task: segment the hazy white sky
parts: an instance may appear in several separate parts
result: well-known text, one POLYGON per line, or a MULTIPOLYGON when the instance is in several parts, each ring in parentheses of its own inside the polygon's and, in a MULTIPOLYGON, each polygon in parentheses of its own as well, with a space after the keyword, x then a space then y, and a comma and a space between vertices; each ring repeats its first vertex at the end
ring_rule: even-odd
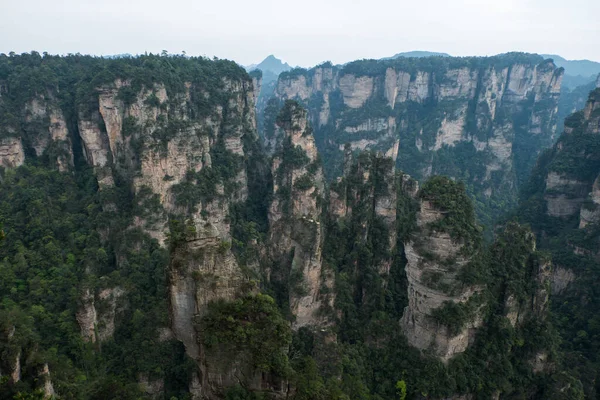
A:
POLYGON ((0 52, 46 51, 50 53, 65 53, 106 54, 157 52, 165 49, 172 53, 184 51, 189 55, 203 55, 232 59, 243 64, 257 63, 271 53, 293 65, 309 66, 327 60, 339 63, 362 58, 380 58, 404 51, 423 50, 446 52, 455 55, 489 55, 510 51, 521 51, 558 54, 568 59, 588 59, 600 61, 600 0, 294 0, 26 0, 0 0, 0 52))

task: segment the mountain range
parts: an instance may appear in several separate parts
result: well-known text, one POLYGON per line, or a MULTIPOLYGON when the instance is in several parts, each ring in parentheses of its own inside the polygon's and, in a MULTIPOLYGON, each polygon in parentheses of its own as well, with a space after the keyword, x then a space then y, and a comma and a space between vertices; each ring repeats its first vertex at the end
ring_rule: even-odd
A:
POLYGON ((563 94, 564 68, 538 54, 508 53, 490 57, 405 57, 293 68, 271 56, 249 73, 233 61, 163 55, 105 58, 78 55, 58 56, 35 53, 0 55, 0 399, 72 399, 347 400, 597 399, 600 379, 600 294, 600 87, 600 82, 563 94))

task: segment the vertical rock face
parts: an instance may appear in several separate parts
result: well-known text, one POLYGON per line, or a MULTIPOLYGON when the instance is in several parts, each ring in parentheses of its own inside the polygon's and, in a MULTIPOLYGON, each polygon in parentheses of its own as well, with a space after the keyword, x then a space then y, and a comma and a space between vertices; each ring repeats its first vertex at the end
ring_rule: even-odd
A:
POLYGON ((249 73, 252 79, 252 83, 254 91, 254 105, 258 104, 258 99, 261 92, 262 86, 262 71, 258 70, 255 70, 249 73))
POLYGON ((84 292, 81 298, 81 304, 76 316, 76 318, 81 330, 81 334, 84 339, 93 343, 97 341, 104 341, 113 337, 115 326, 115 320, 119 307, 119 300, 125 293, 123 289, 119 287, 101 289, 96 295, 87 288, 84 292))
POLYGON ((405 269, 408 281, 408 294, 409 304, 405 309, 401 323, 401 327, 410 344, 422 350, 430 350, 444 361, 448 361, 452 356, 465 351, 473 339, 476 328, 482 324, 482 318, 479 314, 478 296, 482 288, 475 285, 466 285, 461 281, 460 272, 471 260, 473 248, 478 234, 474 222, 473 210, 464 192, 458 185, 444 178, 437 178, 426 183, 419 193, 420 208, 416 217, 417 230, 410 240, 404 243, 407 262, 405 269), (455 202, 454 207, 465 208, 463 216, 466 220, 462 222, 461 232, 469 232, 468 237, 461 237, 452 225, 451 218, 457 209, 447 209, 444 193, 453 193, 455 202), (456 325, 450 326, 444 324, 444 310, 462 308, 466 310, 467 319, 463 321, 452 321, 456 325))
MULTIPOLYGON (((533 233, 520 227, 516 224, 509 224, 503 233, 507 239, 516 243, 522 243, 522 248, 517 252, 513 252, 512 259, 516 264, 512 266, 516 268, 507 278, 512 284, 507 284, 503 294, 504 300, 504 312, 513 327, 519 327, 533 319, 539 322, 544 320, 547 316, 547 309, 553 273, 550 260, 536 252, 536 242, 533 233), (523 289, 525 277, 531 277, 533 284, 533 289, 529 295, 524 293, 523 289)), ((496 248, 491 249, 496 262, 503 262, 501 252, 495 250, 500 248, 503 238, 495 244, 496 248)))
MULTIPOLYGON (((537 56, 522 54, 508 54, 489 58, 452 59, 447 58, 356 61, 343 67, 319 66, 309 70, 281 74, 274 94, 279 100, 295 99, 308 106, 309 118, 316 130, 315 135, 328 154, 337 154, 347 142, 355 149, 369 149, 387 153, 400 141, 397 160, 402 169, 419 180, 434 174, 442 174, 466 180, 474 184, 476 195, 485 203, 491 198, 515 201, 516 187, 528 174, 538 153, 552 144, 556 131, 556 110, 563 70, 537 56)), ((325 160, 325 170, 334 174, 340 173, 333 161, 325 160)))
POLYGON ((578 218, 580 228, 585 228, 589 225, 598 222, 597 208, 600 198, 598 191, 598 177, 600 173, 600 158, 594 149, 600 141, 600 90, 596 89, 590 95, 584 110, 574 113, 565 120, 565 132, 561 136, 549 155, 546 164, 541 166, 544 170, 545 178, 543 190, 547 216, 568 220, 572 218, 578 218))
POLYGON ((579 212, 580 221, 579 222, 579 228, 582 229, 587 227, 592 224, 600 222, 600 175, 594 182, 591 193, 589 193, 585 203, 581 205, 579 212))
MULTIPOLYGON (((197 361, 200 373, 194 395, 199 398, 209 396, 226 386, 235 384, 235 373, 218 367, 218 361, 205 357, 201 339, 195 327, 195 321, 203 315, 209 302, 220 299, 231 300, 237 295, 245 278, 232 253, 228 215, 231 202, 244 201, 247 195, 247 180, 243 159, 246 155, 242 139, 257 140, 254 125, 254 93, 250 80, 235 81, 223 78, 219 89, 225 100, 216 104, 200 118, 190 112, 194 96, 217 96, 192 83, 186 83, 183 92, 169 93, 161 83, 140 90, 128 104, 119 99, 119 91, 131 83, 119 80, 99 90, 99 111, 88 116, 80 115, 79 130, 88 163, 95 167, 101 188, 111 186, 117 175, 129 180, 134 193, 139 199, 154 198, 158 201, 158 209, 149 214, 136 217, 135 225, 163 243, 167 240, 167 214, 177 215, 181 233, 171 231, 171 247, 175 248, 169 269, 170 314, 174 336, 183 342, 188 356, 197 361), (213 162, 215 157, 229 157, 228 175, 214 176, 213 162), (194 189, 197 183, 208 185, 199 191, 194 189), (174 244, 174 236, 182 238, 174 244)), ((114 329, 114 319, 98 317, 98 324, 104 326, 106 336, 114 329)), ((98 294, 114 310, 116 292, 98 294)))
POLYGON ((44 399, 48 399, 52 398, 56 394, 54 390, 53 384, 51 380, 50 372, 49 367, 47 363, 46 362, 43 366, 42 370, 40 372, 40 376, 43 381, 43 385, 44 399))
POLYGON ((81 330, 81 336, 87 341, 96 342, 96 335, 95 331, 97 323, 97 313, 94 304, 94 296, 87 288, 81 298, 81 305, 76 315, 76 318, 81 330))
POLYGON ((0 166, 7 168, 14 168, 19 166, 24 163, 25 157, 22 143, 20 139, 12 137, 5 138, 0 138, 0 166))
POLYGON ((199 376, 195 377, 197 384, 189 386, 194 398, 205 398, 221 392, 225 388, 239 383, 238 376, 240 372, 235 368, 228 366, 222 366, 222 360, 207 357, 202 338, 196 326, 206 312, 208 303, 217 300, 232 300, 242 293, 242 287, 245 281, 235 258, 229 249, 230 245, 223 233, 203 231, 189 235, 175 253, 169 268, 171 316, 173 334, 185 345, 186 353, 197 362, 199 369, 199 376))
MULTIPOLYGON (((599 239, 595 233, 600 221, 600 159, 597 150, 600 145, 600 89, 595 89, 589 95, 588 100, 583 110, 574 113, 565 119, 564 131, 553 148, 541 158, 533 173, 528 192, 530 196, 524 204, 521 214, 539 230, 539 236, 554 237, 560 235, 556 227, 572 231, 567 235, 562 233, 561 243, 567 248, 571 249, 576 257, 596 256, 599 239)), ((576 272, 562 264, 557 264, 552 275, 552 290, 558 294, 564 292, 568 285, 579 278, 576 272)))
POLYGON ((45 95, 37 95, 22 107, 23 118, 18 129, 11 127, 3 127, 6 131, 1 135, 0 144, 0 165, 10 168, 19 167, 25 160, 25 152, 30 149, 32 153, 39 157, 45 155, 63 172, 73 165, 73 159, 72 144, 68 131, 65 117, 57 99, 49 93, 45 95))
MULTIPOLYGON (((140 230, 171 249, 172 259, 168 269, 171 325, 175 338, 184 343, 187 355, 197 362, 200 374, 195 377, 194 394, 197 398, 211 397, 222 389, 239 383, 239 374, 222 366, 219 360, 207 358, 202 345, 203 339, 196 330, 197 321, 206 311, 208 302, 221 299, 230 300, 249 288, 243 285, 247 280, 231 250, 230 207, 246 200, 249 193, 247 163, 258 139, 254 107, 260 82, 249 77, 242 69, 223 61, 191 60, 185 68, 198 68, 197 73, 167 78, 139 68, 136 75, 117 78, 111 72, 104 78, 72 88, 40 90, 23 104, 10 104, 10 110, 24 115, 22 120, 0 127, 0 167, 13 168, 24 163, 26 156, 46 157, 63 172, 73 165, 74 155, 80 156, 93 168, 100 190, 110 198, 117 190, 132 196, 132 213, 123 218, 130 226, 123 228, 126 232, 140 230), (63 94, 71 89, 78 94, 72 98, 63 94)), ((121 309, 128 307, 125 291, 118 287, 84 290, 76 317, 84 340, 101 342, 111 338, 119 326, 121 309)), ((308 214, 316 211, 315 203, 305 198, 294 205, 308 214)), ((101 205, 103 210, 125 213, 116 202, 101 205)), ((123 263, 127 257, 115 249, 116 264, 123 263)), ((112 233, 102 231, 102 241, 112 233)), ((0 103, 6 100, 0 92, 0 103)), ((11 117, 2 113, 1 118, 11 117)))
POLYGON ((353 158, 350 146, 345 148, 344 176, 329 187, 329 235, 335 239, 329 238, 329 252, 345 255, 338 269, 348 276, 353 285, 351 296, 355 299, 353 306, 366 316, 373 311, 372 307, 379 302, 389 282, 390 272, 396 251, 397 229, 396 209, 397 203, 394 161, 382 153, 364 152, 353 158))
POLYGON ((320 294, 320 288, 323 281, 322 260, 323 230, 321 219, 324 184, 322 170, 311 128, 307 120, 306 111, 296 102, 290 101, 285 103, 277 119, 277 141, 275 154, 272 163, 272 173, 274 181, 274 197, 269 209, 269 242, 272 263, 271 279, 287 281, 290 287, 290 308, 295 318, 294 326, 298 328, 304 326, 314 326, 325 322, 317 314, 323 300, 320 294))

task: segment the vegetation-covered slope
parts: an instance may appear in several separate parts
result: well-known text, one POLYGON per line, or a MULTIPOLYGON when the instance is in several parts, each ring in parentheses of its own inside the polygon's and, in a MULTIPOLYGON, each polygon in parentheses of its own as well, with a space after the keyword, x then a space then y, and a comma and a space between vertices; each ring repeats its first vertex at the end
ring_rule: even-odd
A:
MULTIPOLYGON (((340 178, 327 185, 323 178, 317 126, 298 102, 271 103, 263 137, 270 155, 264 153, 255 127, 253 79, 230 61, 147 55, 140 58, 107 60, 82 56, 44 57, 35 54, 0 56, 0 219, 3 231, 0 249, 0 398, 51 397, 70 399, 138 398, 219 399, 388 399, 507 398, 581 399, 591 393, 595 368, 592 312, 583 307, 574 321, 549 314, 550 258, 539 250, 529 228, 508 222, 486 246, 468 193, 472 184, 434 175, 421 185, 397 169, 397 142, 387 151, 361 151, 350 143, 341 148, 340 178), (588 362, 573 369, 580 353, 588 362), (562 345, 555 324, 569 341, 562 345)), ((595 198, 571 201, 582 189, 576 184, 563 203, 559 188, 574 179, 593 183, 594 153, 598 114, 594 96, 590 107, 566 121, 573 138, 562 137, 541 169, 551 165, 553 189, 543 172, 533 176, 546 192, 537 196, 532 185, 529 216, 552 209, 565 227, 576 229, 569 210, 576 208, 585 221, 582 233, 594 227, 595 198), (579 159, 580 169, 569 166, 579 159)), ((544 247, 555 236, 556 226, 530 223, 544 247)), ((585 234, 566 241, 593 261, 585 234)), ((557 78, 557 71, 536 59, 530 64, 543 75, 557 78)), ((432 77, 432 91, 464 90, 432 77)), ((410 119, 415 107, 439 107, 428 101, 403 108, 402 115, 410 119)), ((365 62, 348 68, 371 66, 375 78, 381 65, 365 62)), ((554 264, 563 265, 565 254, 553 251, 554 264)), ((444 65, 451 69, 465 66, 450 58, 444 65)), ((496 68, 510 68, 514 60, 497 61, 496 68)), ((357 105, 355 93, 340 102, 357 105)), ((515 109, 532 111, 520 99, 515 109)), ((593 288, 592 273, 581 278, 593 288)), ((462 60, 487 70, 478 60, 462 60)))
POLYGON ((599 183, 600 169, 600 88, 590 92, 585 108, 569 116, 565 121, 565 130, 554 147, 541 156, 529 182, 522 194, 521 206, 516 213, 521 220, 530 224, 537 234, 541 247, 551 253, 554 266, 553 288, 556 297, 552 304, 556 323, 563 337, 562 347, 566 354, 566 358, 575 375, 584 383, 587 398, 596 398, 598 391, 598 353, 600 333, 598 329, 598 310, 600 298, 597 289, 600 267, 598 256, 600 238, 598 205, 600 201, 599 183))

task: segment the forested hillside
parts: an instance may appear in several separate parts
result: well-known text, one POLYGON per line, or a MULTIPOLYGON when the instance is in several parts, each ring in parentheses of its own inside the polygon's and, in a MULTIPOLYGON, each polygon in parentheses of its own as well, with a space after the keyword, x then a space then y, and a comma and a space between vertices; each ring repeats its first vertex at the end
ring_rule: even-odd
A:
MULTIPOLYGON (((0 57, 0 398, 13 399, 365 399, 594 399, 597 373, 594 288, 597 281, 595 245, 597 161, 599 91, 593 92, 584 110, 569 117, 559 142, 539 159, 529 183, 522 185, 522 203, 511 220, 486 233, 477 215, 482 209, 474 187, 487 188, 485 173, 472 175, 473 168, 489 169, 512 179, 529 159, 505 163, 469 157, 469 165, 453 164, 455 173, 439 170, 448 163, 430 164, 444 151, 453 156, 461 145, 473 146, 479 130, 469 131, 470 141, 446 142, 423 163, 408 161, 405 169, 420 171, 428 162, 432 170, 416 179, 403 170, 408 151, 394 137, 389 147, 358 148, 351 136, 364 131, 342 119, 365 111, 370 101, 394 101, 397 107, 384 103, 414 130, 436 125, 462 107, 479 107, 484 72, 506 89, 496 115, 503 114, 506 138, 531 138, 537 146, 551 139, 560 69, 533 56, 443 61, 444 72, 477 73, 475 84, 435 75, 439 64, 413 66, 408 75, 429 73, 427 95, 407 76, 407 96, 422 96, 422 102, 402 98, 401 70, 414 61, 360 62, 345 68, 372 68, 372 74, 344 78, 362 89, 371 78, 373 94, 383 87, 377 77, 394 73, 395 96, 369 97, 356 107, 362 95, 345 91, 349 83, 328 65, 312 71, 310 88, 337 82, 328 99, 340 105, 340 115, 333 107, 325 125, 315 120, 313 97, 296 100, 280 98, 269 103, 258 133, 255 109, 261 74, 249 75, 234 62, 162 55, 107 59, 76 55, 62 57, 33 53, 0 57), (324 125, 334 129, 336 123, 358 129, 343 136, 322 137, 324 125)), ((495 135, 498 120, 480 115, 488 133, 495 135)), ((286 79, 308 79, 303 71, 290 71, 286 79)), ((436 130, 417 134, 435 143, 436 130)), ((486 149, 472 154, 493 156, 487 135, 486 149)), ((511 151, 526 151, 513 141, 511 151)), ((516 191, 516 179, 506 185, 516 191)))
POLYGON ((587 398, 596 398, 598 392, 600 332, 598 322, 598 310, 600 298, 597 290, 600 267, 598 252, 600 241, 600 215, 597 210, 600 202, 600 88, 591 91, 584 109, 570 115, 565 121, 565 129, 555 146, 541 156, 529 182, 522 194, 521 206, 516 213, 521 220, 530 224, 536 233, 542 248, 551 253, 554 267, 553 292, 556 297, 552 304, 556 324, 563 338, 562 346, 566 362, 584 384, 587 398))

